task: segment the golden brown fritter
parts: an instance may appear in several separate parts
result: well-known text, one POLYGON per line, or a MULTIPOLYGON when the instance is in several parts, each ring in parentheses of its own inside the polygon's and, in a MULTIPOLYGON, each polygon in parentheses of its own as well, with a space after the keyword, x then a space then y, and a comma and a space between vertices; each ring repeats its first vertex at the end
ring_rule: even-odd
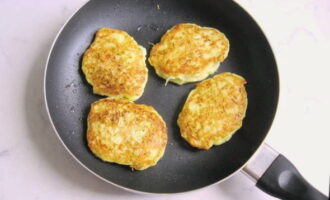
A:
POLYGON ((102 28, 97 31, 94 41, 84 54, 82 64, 82 68, 87 80, 93 87, 93 92, 97 94, 118 98, 124 98, 130 100, 137 100, 143 93, 147 80, 148 71, 146 67, 145 60, 146 53, 144 48, 138 45, 136 41, 129 35, 125 32, 121 30, 105 28, 102 28))
POLYGON ((229 140, 234 133, 242 126, 242 122, 247 108, 247 94, 244 85, 246 82, 244 78, 232 73, 223 73, 198 83, 195 89, 191 91, 178 118, 178 124, 180 128, 181 136, 192 146, 202 149, 208 149, 214 145, 219 145, 229 140))
POLYGON ((88 116, 88 124, 87 137, 88 145, 92 152, 104 161, 127 165, 137 170, 142 170, 152 166, 156 165, 160 158, 163 156, 167 142, 167 130, 166 125, 162 118, 153 107, 140 104, 136 104, 126 100, 105 98, 95 102, 91 106, 90 112, 88 116))
POLYGON ((220 63, 227 57, 229 49, 229 42, 225 35, 216 29, 207 27, 203 27, 193 24, 178 24, 166 32, 163 36, 160 42, 153 46, 148 61, 154 67, 157 74, 161 77, 167 80, 181 85, 185 83, 199 81, 204 79, 209 75, 214 73, 218 68, 220 63))

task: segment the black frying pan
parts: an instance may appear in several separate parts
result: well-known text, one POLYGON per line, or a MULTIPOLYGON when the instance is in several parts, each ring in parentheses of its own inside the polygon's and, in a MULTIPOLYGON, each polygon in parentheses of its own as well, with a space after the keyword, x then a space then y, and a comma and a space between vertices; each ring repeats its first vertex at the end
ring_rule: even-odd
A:
MULTIPOLYGON (((272 123, 277 106, 279 91, 279 80, 275 60, 270 46, 261 30, 253 19, 241 8, 231 0, 197 0, 193 1, 185 0, 159 0, 155 1, 147 0, 91 0, 80 9, 67 23, 58 35, 50 54, 45 74, 45 96, 50 118, 59 137, 65 146, 79 162, 97 176, 118 186, 135 191, 154 193, 172 193, 188 191, 204 187, 220 181, 228 177, 242 168, 261 145, 272 123), (148 82, 143 96, 136 102, 151 105, 162 115, 167 124, 169 133, 169 140, 164 157, 157 165, 146 170, 133 172, 128 167, 104 162, 97 158, 91 153, 86 144, 86 120, 89 109, 91 103, 103 97, 94 95, 91 87, 85 80, 81 70, 81 61, 82 55, 92 41, 95 33, 100 27, 110 27, 125 30, 149 51, 151 47, 150 43, 157 43, 162 35, 175 24, 188 22, 216 28, 225 33, 230 42, 230 51, 228 57, 216 73, 227 72, 234 72, 244 77, 248 81, 247 88, 249 104, 243 126, 233 137, 230 141, 220 146, 214 147, 207 151, 198 150, 189 146, 180 136, 179 130, 176 124, 177 117, 189 92, 194 88, 196 84, 188 84, 180 86, 171 83, 164 87, 165 81, 157 76, 150 66, 148 82)), ((280 169, 280 172, 265 171, 271 174, 264 179, 264 189, 269 189, 269 185, 273 185, 272 189, 288 198, 293 197, 291 192, 298 193, 294 189, 300 189, 299 184, 290 186, 288 193, 284 191, 281 184, 275 186, 279 174, 283 171, 275 163, 286 163, 277 157, 269 169, 280 169)), ((302 190, 316 197, 324 197, 313 188, 309 187, 302 190)))

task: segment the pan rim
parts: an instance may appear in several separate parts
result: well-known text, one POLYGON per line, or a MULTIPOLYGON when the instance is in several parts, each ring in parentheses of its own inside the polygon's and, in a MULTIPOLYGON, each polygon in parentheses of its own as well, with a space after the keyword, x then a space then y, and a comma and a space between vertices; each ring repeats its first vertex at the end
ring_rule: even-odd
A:
POLYGON ((246 13, 252 20, 257 26, 261 32, 264 36, 267 43, 270 49, 270 51, 274 60, 277 82, 277 97, 275 100, 275 111, 269 127, 264 138, 262 140, 258 147, 252 154, 249 159, 242 164, 238 169, 229 174, 225 177, 213 183, 197 188, 189 190, 177 192, 148 192, 134 189, 123 186, 106 179, 89 168, 78 159, 70 150, 65 144, 58 132, 56 128, 50 113, 47 99, 46 88, 47 74, 49 63, 50 58, 54 47, 57 42, 59 37, 63 30, 66 26, 77 13, 83 8, 93 1, 86 1, 82 6, 75 10, 72 14, 65 22, 61 27, 57 33, 53 41, 48 54, 46 63, 45 65, 43 81, 43 87, 44 105, 45 105, 48 118, 53 130, 56 134, 61 143, 69 154, 86 170, 95 176, 104 181, 118 188, 120 188, 129 192, 146 195, 152 195, 150 196, 158 195, 179 194, 190 193, 196 191, 200 191, 205 189, 210 186, 218 184, 225 181, 235 175, 235 174, 240 172, 246 176, 246 174, 242 173, 242 170, 250 160, 254 159, 261 149, 266 139, 276 117, 277 110, 279 101, 280 90, 280 86, 279 71, 277 66, 276 57, 273 51, 270 43, 267 38, 265 32, 261 28, 261 27, 248 11, 246 10, 239 4, 235 1, 231 1, 234 4, 246 13))

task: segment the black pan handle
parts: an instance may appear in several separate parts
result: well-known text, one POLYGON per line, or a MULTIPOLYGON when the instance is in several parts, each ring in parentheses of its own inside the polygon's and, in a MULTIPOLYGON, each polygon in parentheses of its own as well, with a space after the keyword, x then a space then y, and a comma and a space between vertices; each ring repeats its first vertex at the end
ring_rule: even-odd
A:
POLYGON ((288 200, 327 200, 328 198, 308 183, 301 175, 291 162, 282 155, 277 152, 270 147, 268 145, 264 144, 260 152, 255 159, 248 163, 243 170, 247 174, 255 180, 257 187, 269 194, 281 199, 288 200))

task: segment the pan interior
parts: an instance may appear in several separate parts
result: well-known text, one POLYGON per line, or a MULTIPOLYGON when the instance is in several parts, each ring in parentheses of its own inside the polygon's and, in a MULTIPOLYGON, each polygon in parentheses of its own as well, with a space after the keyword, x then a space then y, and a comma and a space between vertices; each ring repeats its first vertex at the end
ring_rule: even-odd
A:
POLYGON ((56 41, 50 56, 46 74, 46 99, 51 118, 60 137, 66 146, 81 163, 100 176, 107 180, 124 187, 145 192, 160 193, 170 193, 187 191, 203 187, 219 181, 238 170, 252 155, 261 144, 271 125, 276 109, 278 97, 278 76, 275 60, 269 45, 263 33, 250 16, 231 0, 213 1, 187 0, 177 1, 159 0, 155 1, 129 0, 94 0, 89 2, 78 11, 65 26, 56 41), (161 161, 156 166, 143 171, 132 171, 127 167, 103 162, 94 156, 89 150, 86 144, 85 134, 86 130, 86 120, 90 104, 103 97, 92 94, 92 87, 85 80, 80 67, 82 55, 93 39, 96 30, 102 27, 110 27, 125 30, 149 51, 152 43, 157 43, 162 35, 175 24, 188 22, 216 28, 225 33, 231 43, 229 55, 216 73, 227 72, 234 72, 244 77, 248 81, 247 88, 249 104, 243 126, 233 137, 230 141, 220 146, 214 147, 207 151, 199 150, 190 147, 180 136, 179 130, 176 124, 177 117, 189 92, 194 88, 196 84, 188 84, 180 86, 170 83, 165 87, 165 81, 157 76, 152 68, 148 64, 149 72, 149 77, 143 96, 136 102, 151 105, 162 115, 167 124, 169 133, 169 140, 165 154, 161 161))

